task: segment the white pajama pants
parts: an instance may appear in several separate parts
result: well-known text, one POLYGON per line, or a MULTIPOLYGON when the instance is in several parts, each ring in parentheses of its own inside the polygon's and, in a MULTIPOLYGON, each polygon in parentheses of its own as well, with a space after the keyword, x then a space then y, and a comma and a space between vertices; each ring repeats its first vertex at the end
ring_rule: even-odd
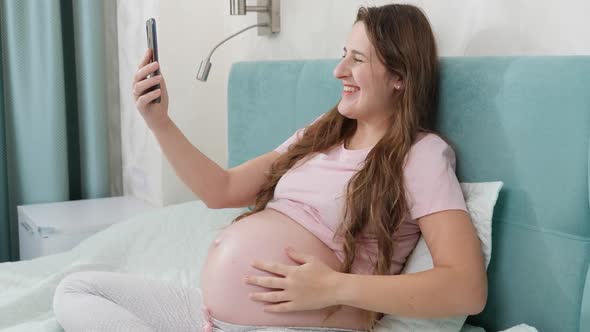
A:
POLYGON ((233 332, 256 331, 291 332, 302 331, 313 332, 317 331, 328 332, 358 332, 358 330, 318 327, 245 326, 223 322, 211 317, 207 309, 203 304, 201 290, 197 287, 183 287, 163 281, 126 273, 102 271, 82 271, 67 275, 58 285, 55 292, 53 302, 54 313, 58 322, 66 332, 89 331, 115 331, 144 332, 151 331, 190 332, 233 332))

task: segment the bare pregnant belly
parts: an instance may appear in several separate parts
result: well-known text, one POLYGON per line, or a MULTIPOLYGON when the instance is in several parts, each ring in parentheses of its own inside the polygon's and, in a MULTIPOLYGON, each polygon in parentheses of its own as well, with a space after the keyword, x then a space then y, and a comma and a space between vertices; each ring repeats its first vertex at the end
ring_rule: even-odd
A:
POLYGON ((253 268, 250 264, 254 259, 262 261, 272 261, 290 265, 297 265, 284 252, 285 246, 290 246, 296 250, 318 257, 326 264, 336 270, 341 263, 332 250, 307 230, 289 217, 275 210, 267 209, 242 219, 223 230, 210 247, 201 275, 201 286, 204 302, 215 319, 230 323, 244 325, 333 327, 364 330, 364 310, 348 306, 344 306, 323 323, 329 308, 314 310, 280 313, 263 312, 264 303, 248 299, 248 293, 255 292, 270 291, 271 289, 245 283, 242 278, 246 275, 273 276, 273 274, 253 268))

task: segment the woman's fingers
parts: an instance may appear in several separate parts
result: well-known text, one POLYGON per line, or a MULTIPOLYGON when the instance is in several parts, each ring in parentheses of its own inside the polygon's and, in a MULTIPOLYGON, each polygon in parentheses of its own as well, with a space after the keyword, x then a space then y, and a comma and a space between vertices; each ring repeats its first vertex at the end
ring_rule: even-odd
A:
POLYGON ((146 90, 153 86, 154 86, 162 81, 162 75, 158 75, 152 77, 148 79, 145 79, 141 81, 134 84, 133 89, 133 95, 137 98, 143 94, 146 90))
POLYGON ((159 97, 161 97, 165 88, 165 84, 164 79, 161 73, 158 75, 147 78, 146 77, 159 69, 159 64, 155 62, 150 62, 152 57, 152 50, 148 48, 141 59, 133 79, 132 93, 136 102, 136 107, 143 113, 147 110, 150 103, 159 97), (148 92, 149 89, 157 85, 160 84, 160 88, 148 92))
POLYGON ((152 52, 153 51, 149 48, 148 48, 141 59, 140 58, 140 62, 137 68, 139 69, 143 67, 148 64, 151 58, 152 52))
POLYGON ((152 62, 138 69, 134 77, 134 83, 144 80, 147 76, 147 75, 156 71, 159 67, 159 63, 156 62, 152 62))
POLYGON ((161 89, 157 89, 155 90, 150 92, 143 95, 138 98, 136 103, 136 107, 141 110, 146 108, 146 107, 149 103, 157 98, 161 95, 161 89))

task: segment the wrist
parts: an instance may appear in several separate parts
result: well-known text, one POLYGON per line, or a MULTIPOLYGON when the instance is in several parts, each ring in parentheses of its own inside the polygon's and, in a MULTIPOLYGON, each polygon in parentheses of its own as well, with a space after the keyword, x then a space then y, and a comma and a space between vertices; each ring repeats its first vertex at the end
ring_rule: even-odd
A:
POLYGON ((339 272, 335 272, 332 278, 331 285, 334 302, 334 305, 349 305, 350 299, 350 282, 352 274, 343 273, 339 272))
POLYGON ((164 131, 168 128, 173 124, 173 121, 169 118, 171 117, 166 117, 156 123, 149 125, 150 130, 155 133, 159 132, 164 131))

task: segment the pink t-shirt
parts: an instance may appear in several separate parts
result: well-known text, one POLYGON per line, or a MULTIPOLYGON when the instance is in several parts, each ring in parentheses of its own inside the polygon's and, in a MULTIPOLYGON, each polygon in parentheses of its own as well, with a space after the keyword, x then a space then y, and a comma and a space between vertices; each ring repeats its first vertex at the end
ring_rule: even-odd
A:
MULTIPOLYGON (((371 148, 356 150, 348 150, 341 144, 331 149, 317 154, 302 164, 298 164, 283 175, 276 186, 273 199, 265 206, 288 215, 308 230, 334 251, 337 257, 343 262, 344 254, 341 242, 334 242, 333 237, 344 216, 346 186, 352 176, 361 169, 365 159, 371 148)), ((410 150, 404 172, 406 195, 410 209, 410 218, 404 221, 394 236, 395 244, 391 267, 391 274, 399 274, 403 268, 407 258, 416 245, 421 233, 416 219, 435 212, 452 209, 467 210, 463 195, 455 171, 455 154, 451 147, 437 135, 427 134, 419 137, 410 150)), ((358 250, 351 272, 357 274, 372 274, 377 257, 377 240, 363 232, 360 240, 357 244, 358 250)), ((301 128, 274 150, 280 153, 286 152, 288 147, 301 137, 305 128, 301 128)))

